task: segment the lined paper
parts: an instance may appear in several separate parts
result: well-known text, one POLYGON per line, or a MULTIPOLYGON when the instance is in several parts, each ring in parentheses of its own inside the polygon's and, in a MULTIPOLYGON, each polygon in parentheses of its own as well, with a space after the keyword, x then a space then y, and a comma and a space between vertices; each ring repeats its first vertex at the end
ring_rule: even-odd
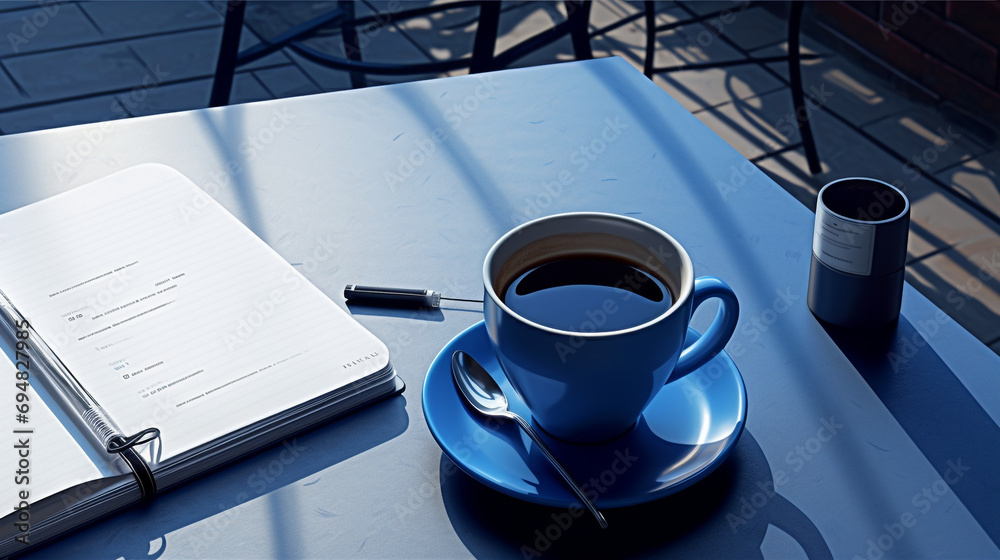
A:
POLYGON ((181 174, 166 166, 150 164, 136 167, 46 200, 0 216, 0 286, 22 314, 125 433, 131 434, 153 425, 161 430, 162 460, 183 452, 244 426, 360 380, 388 367, 387 349, 227 211, 181 174))

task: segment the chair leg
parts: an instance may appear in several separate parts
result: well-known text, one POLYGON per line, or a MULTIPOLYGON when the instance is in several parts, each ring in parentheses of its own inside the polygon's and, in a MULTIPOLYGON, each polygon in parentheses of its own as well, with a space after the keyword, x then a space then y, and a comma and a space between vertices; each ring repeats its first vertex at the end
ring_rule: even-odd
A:
POLYGON ((493 70, 493 61, 499 22, 501 3, 493 0, 481 2, 479 10, 479 16, 474 41, 472 57, 469 70, 470 74, 484 72, 493 70))
POLYGON ((794 108, 794 113, 799 121, 799 130, 810 172, 817 175, 821 170, 818 154, 809 119, 809 110, 805 105, 800 62, 799 34, 804 3, 802 0, 792 0, 789 18, 788 45, 789 51, 789 78, 794 108))
POLYGON ((234 78, 240 37, 244 17, 245 5, 244 0, 229 0, 226 4, 226 10, 221 45, 210 100, 210 107, 215 107, 228 105, 234 78))
POLYGON ((588 60, 593 58, 588 27, 589 23, 589 16, 591 8, 591 0, 566 0, 565 5, 568 20, 572 23, 570 33, 576 60, 588 60))
MULTIPOLYGON (((362 56, 357 29, 354 23, 355 15, 354 4, 354 0, 341 1, 337 3, 345 15, 341 25, 341 32, 345 56, 348 60, 357 61, 362 61, 362 56)), ((351 71, 349 74, 352 88, 362 88, 367 86, 367 82, 365 74, 359 71, 351 71)))
POLYGON ((644 73, 647 78, 652 78, 655 50, 656 27, 655 18, 655 5, 653 1, 646 0, 644 4, 646 31, 646 38, 644 68, 644 73))

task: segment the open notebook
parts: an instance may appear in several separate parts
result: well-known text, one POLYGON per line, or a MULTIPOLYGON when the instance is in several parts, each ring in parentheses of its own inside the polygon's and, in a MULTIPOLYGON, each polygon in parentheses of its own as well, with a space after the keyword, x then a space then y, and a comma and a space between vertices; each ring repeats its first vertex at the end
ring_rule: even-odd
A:
POLYGON ((16 507, 0 523, 0 557, 12 554, 154 494, 191 477, 355 407, 402 390, 383 345, 226 210, 175 169, 147 163, 0 216, 0 306, 7 359, 0 359, 5 407, 0 438, 6 475, 0 478, 0 498, 16 507), (145 433, 138 444, 128 436, 145 433))

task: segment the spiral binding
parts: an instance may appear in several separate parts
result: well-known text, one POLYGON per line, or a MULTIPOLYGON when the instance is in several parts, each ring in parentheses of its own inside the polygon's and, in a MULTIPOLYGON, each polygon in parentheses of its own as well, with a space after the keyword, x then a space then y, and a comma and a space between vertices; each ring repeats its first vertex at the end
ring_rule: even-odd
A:
POLYGON ((92 430, 106 448, 110 445, 111 439, 117 435, 117 430, 112 426, 111 422, 106 418, 102 412, 94 408, 88 408, 83 414, 83 419, 92 430))

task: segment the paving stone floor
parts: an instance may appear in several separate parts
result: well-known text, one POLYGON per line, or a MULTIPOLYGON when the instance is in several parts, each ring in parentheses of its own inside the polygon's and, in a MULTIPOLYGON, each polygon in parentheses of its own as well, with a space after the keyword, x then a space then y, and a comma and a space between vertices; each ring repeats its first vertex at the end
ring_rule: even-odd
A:
MULTIPOLYGON (((996 130, 942 107, 932 96, 916 92, 852 57, 814 25, 804 28, 803 50, 821 57, 803 63, 803 76, 823 170, 814 176, 808 171, 792 109, 786 63, 750 63, 714 69, 676 71, 655 76, 655 82, 810 209, 814 208, 816 193, 827 181, 846 176, 871 176, 902 186, 912 203, 907 280, 983 342, 1000 354, 1000 141, 996 130)), ((206 107, 213 79, 225 5, 215 1, 55 2, 0 1, 0 80, 0 133, 13 134, 48 128, 206 107)), ((705 23, 683 24, 657 35, 656 66, 729 61, 786 53, 787 23, 772 7, 725 2, 657 2, 657 23, 681 22, 696 14, 729 10, 705 23)), ((476 24, 476 9, 458 9, 361 32, 362 54, 369 61, 422 62, 470 55, 476 24)), ((237 70, 231 104, 350 88, 350 77, 282 50, 237 70)), ((636 19, 591 39, 595 56, 620 56, 642 70, 646 35, 641 2, 594 0, 589 26, 595 32, 631 16, 636 19)), ((333 7, 331 2, 250 2, 240 44, 245 48, 333 7)), ((566 19, 564 5, 556 2, 504 2, 497 51, 566 19)), ((525 66, 573 60, 570 38, 563 38, 513 64, 525 66)), ((338 32, 323 31, 310 44, 337 54, 344 52, 338 32)), ((392 2, 363 0, 355 4, 358 15, 390 11, 392 2)), ((436 77, 425 75, 396 77, 367 76, 369 85, 436 77)), ((804 21, 813 21, 808 6, 804 21)))

